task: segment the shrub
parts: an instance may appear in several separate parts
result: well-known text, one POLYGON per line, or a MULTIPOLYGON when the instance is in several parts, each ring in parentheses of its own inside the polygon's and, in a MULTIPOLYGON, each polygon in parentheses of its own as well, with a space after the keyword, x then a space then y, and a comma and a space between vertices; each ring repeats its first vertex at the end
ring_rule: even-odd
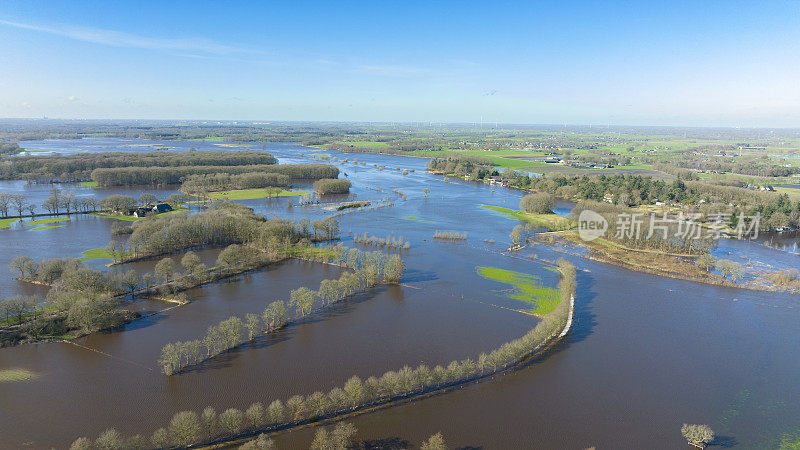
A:
POLYGON ((320 195, 348 193, 351 186, 351 181, 344 179, 321 179, 314 182, 313 188, 320 195))
POLYGON ((554 198, 551 194, 545 193, 535 193, 526 195, 522 198, 519 205, 520 209, 533 214, 550 214, 555 204, 554 198))

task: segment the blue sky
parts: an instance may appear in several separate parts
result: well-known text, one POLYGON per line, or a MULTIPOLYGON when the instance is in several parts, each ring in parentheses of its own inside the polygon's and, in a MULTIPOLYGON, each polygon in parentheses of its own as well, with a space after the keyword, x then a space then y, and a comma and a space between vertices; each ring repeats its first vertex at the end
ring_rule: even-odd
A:
POLYGON ((369 2, 69 1, 4 0, 0 4, 0 117, 109 118, 354 121, 488 122, 512 123, 800 127, 800 1, 750 2, 723 1, 659 2, 515 2, 373 1, 369 2))

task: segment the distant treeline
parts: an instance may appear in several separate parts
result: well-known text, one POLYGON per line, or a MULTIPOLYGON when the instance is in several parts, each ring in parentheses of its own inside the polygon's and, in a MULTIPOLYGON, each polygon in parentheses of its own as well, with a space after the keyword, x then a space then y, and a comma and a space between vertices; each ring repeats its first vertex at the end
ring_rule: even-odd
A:
POLYGON ((141 167, 224 166, 269 165, 275 164, 278 160, 269 153, 257 151, 200 151, 178 152, 158 151, 145 153, 119 152, 89 153, 66 155, 24 156, 0 159, 0 177, 7 179, 28 179, 57 178, 67 180, 89 178, 93 170, 100 168, 141 167))
POLYGON ((559 175, 532 177, 525 173, 508 170, 501 175, 490 165, 459 157, 434 159, 427 164, 430 170, 447 175, 465 176, 477 181, 489 176, 498 175, 510 186, 549 193, 561 198, 578 201, 585 200, 611 203, 622 206, 652 205, 657 202, 681 204, 689 212, 699 213, 706 217, 716 214, 728 214, 727 223, 735 228, 741 216, 761 215, 761 230, 767 230, 780 227, 800 228, 800 202, 792 201, 787 194, 746 189, 738 185, 723 185, 701 181, 692 181, 679 179, 670 181, 647 176, 622 174, 593 176, 559 175))
POLYGON ((657 168, 662 170, 671 166, 680 168, 723 173, 732 173, 750 176, 767 177, 785 177, 800 173, 800 166, 783 165, 764 157, 765 158, 745 157, 720 157, 712 159, 699 159, 695 157, 686 156, 685 158, 672 160, 669 164, 663 164, 657 168))
POLYGON ((191 194, 239 189, 248 189, 272 187, 290 187, 292 180, 288 175, 277 173, 252 172, 237 174, 223 173, 191 175, 182 182, 181 191, 191 194))
POLYGON ((242 174, 258 172, 281 174, 295 180, 313 180, 338 177, 339 171, 335 166, 323 164, 289 164, 285 165, 206 166, 154 167, 133 167, 101 168, 91 171, 91 178, 103 187, 112 186, 171 184, 179 184, 184 178, 194 175, 205 175, 221 173, 234 174, 242 174))

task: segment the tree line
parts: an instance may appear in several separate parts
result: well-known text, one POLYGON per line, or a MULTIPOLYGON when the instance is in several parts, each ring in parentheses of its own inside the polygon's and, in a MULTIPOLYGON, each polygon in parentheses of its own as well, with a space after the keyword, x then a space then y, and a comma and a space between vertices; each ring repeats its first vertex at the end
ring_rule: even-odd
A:
POLYGON ((58 179, 66 181, 88 179, 92 171, 99 168, 209 166, 227 166, 272 165, 277 163, 277 159, 269 153, 260 151, 201 151, 177 152, 158 151, 154 152, 108 152, 59 155, 18 156, 0 160, 0 179, 58 179))
MULTIPOLYGON (((352 413, 361 409, 443 389, 487 377, 522 363, 563 330, 568 320, 571 309, 570 301, 576 289, 576 272, 573 265, 562 259, 557 262, 561 275, 559 283, 560 302, 557 307, 524 336, 506 343, 488 353, 482 353, 474 360, 470 358, 431 368, 424 364, 414 368, 406 366, 396 371, 388 371, 378 377, 372 376, 364 380, 357 376, 350 377, 341 387, 335 387, 327 392, 318 391, 308 395, 293 395, 284 401, 278 399, 266 404, 257 401, 244 411, 232 408, 218 415, 212 407, 205 408, 201 414, 191 411, 182 411, 176 414, 167 426, 157 429, 150 440, 158 449, 173 446, 182 448, 201 443, 209 443, 249 436, 262 432, 270 432, 320 420, 352 413)), ((121 443, 125 440, 113 428, 102 433, 114 433, 121 443)), ((76 442, 90 443, 89 438, 79 438, 76 442)), ((441 438, 432 439, 432 444, 439 444, 441 438)), ((443 444, 425 448, 441 449, 443 444)))
POLYGON ((467 239, 467 232, 445 231, 436 231, 433 236, 434 239, 444 240, 451 241, 458 241, 467 239))
POLYGON ((193 175, 205 175, 221 173, 234 174, 241 174, 258 172, 284 175, 294 180, 315 180, 323 178, 336 178, 340 172, 335 166, 324 164, 301 164, 267 165, 233 165, 219 166, 215 165, 195 166, 149 167, 130 167, 99 168, 91 171, 90 177, 102 187, 141 185, 179 184, 186 178, 193 175))
POLYGON ((222 173, 191 175, 184 180, 181 186, 181 191, 191 194, 200 194, 208 192, 224 191, 238 189, 247 189, 273 187, 290 187, 292 180, 288 175, 279 173, 248 172, 239 174, 222 173))
POLYGON ((404 240, 403 235, 396 238, 390 235, 384 238, 380 238, 376 236, 369 235, 365 231, 362 235, 355 234, 352 240, 356 243, 377 247, 382 247, 408 250, 410 247, 410 242, 404 240))
MULTIPOLYGON (((15 193, 0 193, 0 217, 9 217, 9 212, 13 210, 17 216, 22 216, 26 210, 32 215, 35 210, 35 205, 29 203, 23 194, 15 193)), ((74 204, 71 200, 69 204, 74 204)), ((80 201, 77 205, 81 205, 80 201)))
POLYGON ((253 341, 260 334, 273 332, 289 324, 291 320, 301 320, 311 314, 313 306, 317 302, 324 308, 343 301, 352 296, 373 288, 381 283, 399 283, 405 271, 405 262, 397 255, 386 255, 380 252, 362 252, 356 249, 337 248, 331 251, 331 260, 340 260, 355 272, 345 272, 337 279, 322 280, 318 291, 303 287, 290 291, 288 302, 276 301, 269 304, 261 314, 247 314, 244 319, 231 317, 214 326, 209 327, 204 338, 192 341, 171 343, 163 346, 159 364, 165 374, 170 375, 245 343, 253 341), (294 308, 294 316, 289 316, 289 308, 294 308), (200 348, 205 348, 205 355, 201 355, 200 348))

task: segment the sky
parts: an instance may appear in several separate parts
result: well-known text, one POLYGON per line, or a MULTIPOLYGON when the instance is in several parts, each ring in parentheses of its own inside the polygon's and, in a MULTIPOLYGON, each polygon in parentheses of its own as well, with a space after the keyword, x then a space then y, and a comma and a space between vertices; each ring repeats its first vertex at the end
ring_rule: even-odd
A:
POLYGON ((756 127, 800 127, 800 1, 577 2, 353 1, 71 1, 3 0, 0 4, 0 118, 173 119, 275 121, 470 122, 478 121, 523 124, 569 124, 756 127))

